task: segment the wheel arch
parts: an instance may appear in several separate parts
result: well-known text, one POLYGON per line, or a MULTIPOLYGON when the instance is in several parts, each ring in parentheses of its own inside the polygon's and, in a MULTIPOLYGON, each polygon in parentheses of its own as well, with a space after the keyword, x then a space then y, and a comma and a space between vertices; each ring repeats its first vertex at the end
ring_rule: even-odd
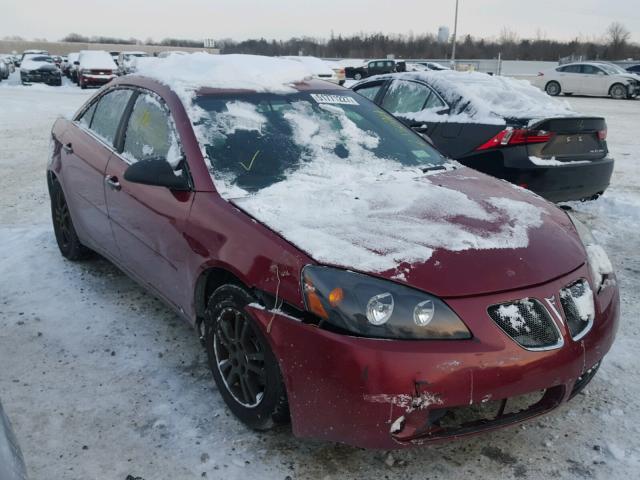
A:
POLYGON ((194 301, 195 318, 197 327, 203 321, 208 300, 212 293, 219 287, 226 284, 233 284, 244 288, 250 291, 250 288, 245 281, 241 280, 240 275, 231 268, 225 265, 210 265, 203 268, 198 277, 195 284, 194 301))
POLYGON ((544 89, 545 91, 546 92, 549 85, 553 83, 557 84, 559 86, 560 90, 559 94, 560 92, 561 94, 564 90, 562 85, 560 81, 556 79, 551 79, 545 83, 544 89))
POLYGON ((626 92, 628 90, 626 86, 621 82, 619 80, 615 80, 610 86, 608 90, 608 95, 612 95, 613 88, 614 89, 616 86, 620 86, 624 88, 626 92))

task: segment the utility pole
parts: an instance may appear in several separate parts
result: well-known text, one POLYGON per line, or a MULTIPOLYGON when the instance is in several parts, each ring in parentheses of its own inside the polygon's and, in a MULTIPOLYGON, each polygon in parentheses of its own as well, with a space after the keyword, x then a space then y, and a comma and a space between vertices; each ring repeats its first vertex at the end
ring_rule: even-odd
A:
POLYGON ((453 40, 451 59, 451 65, 452 69, 455 69, 456 51, 457 36, 458 16, 458 8, 459 0, 456 0, 455 15, 454 27, 453 40))

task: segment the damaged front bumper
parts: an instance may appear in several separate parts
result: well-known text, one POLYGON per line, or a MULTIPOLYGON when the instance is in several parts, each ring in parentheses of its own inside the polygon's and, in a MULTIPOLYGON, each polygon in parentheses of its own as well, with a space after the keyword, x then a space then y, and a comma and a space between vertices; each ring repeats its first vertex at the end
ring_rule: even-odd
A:
POLYGON ((519 298, 550 298, 571 281, 589 275, 585 266, 572 274, 536 288, 470 298, 448 299, 447 303, 467 324, 475 337, 469 340, 431 341, 402 341, 369 339, 336 334, 296 320, 280 313, 247 307, 263 328, 280 363, 288 394, 293 431, 296 436, 340 442, 364 448, 387 449, 402 448, 469 435, 517 423, 550 411, 573 396, 595 369, 612 344, 617 328, 619 313, 619 294, 614 282, 596 296, 596 320, 588 334, 578 341, 572 340, 565 323, 561 329, 565 344, 561 348, 540 352, 526 351, 500 330, 487 314, 487 306, 519 298))

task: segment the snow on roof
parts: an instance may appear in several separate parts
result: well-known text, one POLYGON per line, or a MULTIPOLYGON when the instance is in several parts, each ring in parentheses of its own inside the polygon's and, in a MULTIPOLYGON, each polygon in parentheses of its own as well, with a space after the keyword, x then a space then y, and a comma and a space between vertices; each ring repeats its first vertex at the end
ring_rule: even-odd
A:
POLYGON ((301 63, 304 65, 316 75, 325 74, 333 74, 332 66, 327 62, 321 59, 316 57, 306 56, 287 56, 283 58, 301 63))
POLYGON ((81 69, 107 69, 116 70, 117 67, 113 60, 112 56, 108 52, 99 50, 84 50, 80 52, 79 59, 81 69))
POLYGON ((292 91, 291 85, 310 78, 312 73, 301 63, 284 59, 252 55, 212 55, 201 51, 187 55, 172 55, 166 58, 140 58, 137 64, 137 74, 154 79, 168 86, 178 94, 187 108, 196 91, 204 87, 241 89, 287 93, 292 91))
MULTIPOLYGON (((460 72, 446 70, 442 71, 410 72, 393 76, 397 78, 419 79, 434 87, 447 103, 454 106, 450 121, 480 122, 494 124, 504 124, 506 118, 515 118, 530 119, 577 115, 566 102, 552 98, 525 80, 519 80, 502 76, 491 76, 487 74, 474 72, 460 72), (461 111, 455 108, 463 108, 468 100, 469 104, 461 111)), ((431 121, 434 112, 426 111, 410 115, 414 119, 420 121, 431 121)), ((441 115, 439 121, 443 120, 441 115)))

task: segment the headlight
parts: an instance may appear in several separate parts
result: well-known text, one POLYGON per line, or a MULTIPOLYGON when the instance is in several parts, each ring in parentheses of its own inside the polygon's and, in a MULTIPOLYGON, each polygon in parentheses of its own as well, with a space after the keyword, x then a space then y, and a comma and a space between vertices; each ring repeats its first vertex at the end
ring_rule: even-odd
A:
POLYGON ((469 330, 453 311, 441 300, 431 295, 388 281, 365 275, 338 269, 316 266, 308 266, 303 269, 302 286, 306 309, 338 330, 368 337, 394 339, 465 339, 472 338, 469 330))
POLYGON ((598 293, 603 285, 606 278, 613 274, 613 267, 607 254, 603 248, 598 244, 590 229, 579 220, 571 213, 567 212, 585 248, 587 254, 589 267, 593 278, 595 292, 598 293))

